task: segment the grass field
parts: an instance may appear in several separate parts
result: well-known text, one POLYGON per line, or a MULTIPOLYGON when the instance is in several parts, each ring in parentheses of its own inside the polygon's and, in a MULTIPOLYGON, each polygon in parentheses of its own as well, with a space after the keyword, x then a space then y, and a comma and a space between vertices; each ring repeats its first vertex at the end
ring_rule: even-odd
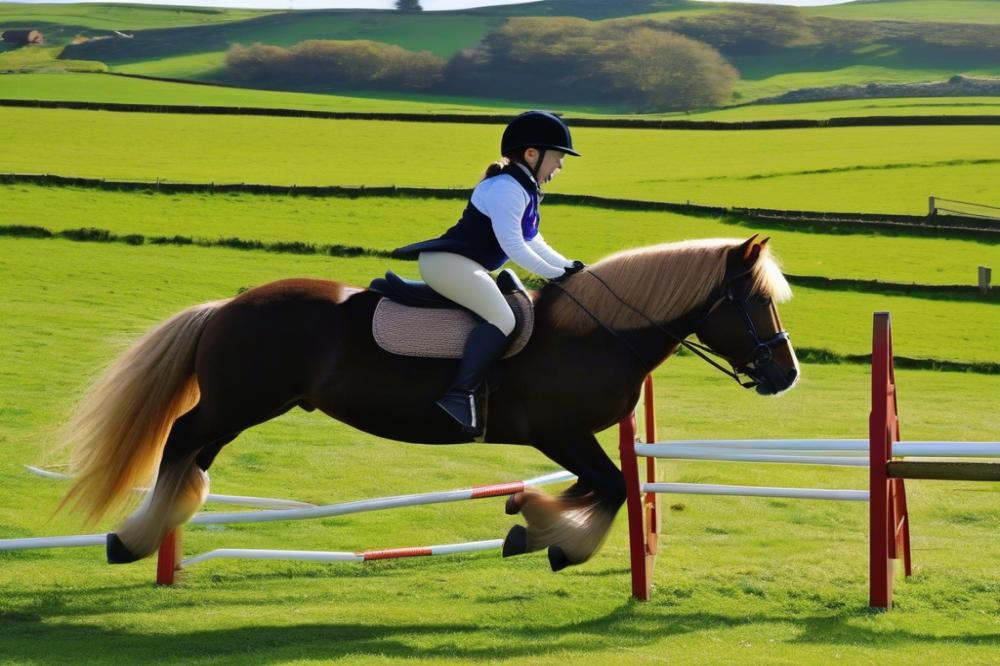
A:
MULTIPOLYGON (((98 61, 65 59, 59 61, 57 57, 61 51, 62 47, 29 46, 0 52, 0 71, 39 73, 43 75, 54 72, 62 73, 73 72, 103 72, 108 70, 107 65, 98 61)), ((4 86, 0 86, 2 92, 4 86)))
MULTIPOLYGON (((569 161, 565 173, 551 184, 550 190, 626 198, 814 210, 925 213, 928 194, 997 205, 997 190, 989 185, 1000 177, 1000 127, 876 127, 735 132, 577 129, 575 143, 586 157, 569 161)), ((245 182, 309 185, 376 185, 470 187, 495 151, 497 128, 489 126, 254 117, 165 115, 9 108, 0 110, 0 142, 9 148, 0 159, 1 172, 55 173, 78 176, 200 182, 245 182), (36 151, 33 138, 35 131, 47 137, 50 150, 36 151), (448 160, 430 158, 447 146, 448 160)))
MULTIPOLYGON (((555 575, 538 555, 504 561, 492 555, 380 563, 370 566, 218 562, 192 569, 176 589, 152 589, 153 562, 106 568, 95 548, 0 555, 0 629, 7 661, 122 662, 156 656, 165 663, 241 663, 348 658, 357 663, 592 660, 610 663, 716 663, 722 654, 761 664, 830 659, 833 654, 846 661, 983 663, 997 650, 997 492, 991 486, 910 482, 916 577, 899 585, 893 614, 870 614, 866 606, 866 514, 863 505, 676 496, 667 500, 666 531, 651 604, 628 603, 625 522, 619 519, 602 552, 589 564, 555 575)), ((4 426, 0 459, 2 535, 21 536, 76 531, 80 526, 66 516, 45 522, 62 486, 25 475, 20 464, 45 460, 41 452, 85 378, 128 338, 190 303, 232 294, 237 288, 289 275, 334 275, 358 282, 385 266, 382 260, 256 255, 225 249, 143 247, 0 239, 4 320, 0 343, 7 350, 0 390, 4 426)), ((294 412, 246 433, 218 458, 213 490, 333 501, 510 479, 552 469, 536 452, 515 447, 418 447, 378 441, 317 415, 294 412)), ((658 414, 663 437, 731 436, 863 436, 867 414, 867 372, 863 366, 805 366, 800 386, 784 397, 762 400, 688 357, 673 359, 657 371, 658 414)), ((510 526, 498 499, 475 504, 458 504, 312 522, 188 530, 187 553, 225 546, 344 549, 439 543, 499 536, 510 526)), ((994 435, 1000 377, 900 371, 900 406, 906 438, 986 439, 994 435)), ((661 478, 678 481, 863 488, 863 472, 802 467, 754 469, 728 464, 666 464, 661 478)), ((897 354, 911 354, 903 322, 896 320, 897 354)), ((870 325, 868 312, 854 312, 858 327, 870 325)), ((611 451, 616 434, 609 430, 600 437, 611 451)))
MULTIPOLYGON (((55 231, 95 226, 122 235, 136 233, 152 236, 192 235, 209 239, 236 237, 271 242, 307 242, 317 244, 361 244, 370 249, 387 250, 437 234, 460 215, 464 201, 411 198, 330 198, 268 195, 131 193, 28 185, 0 185, 4 205, 0 224, 36 225, 55 231)), ((977 265, 1000 266, 1000 246, 968 240, 946 240, 867 233, 831 234, 747 226, 727 220, 659 212, 621 211, 546 203, 543 208, 545 237, 564 252, 590 262, 624 248, 697 237, 742 237, 758 231, 771 236, 786 271, 791 274, 929 284, 974 284, 977 265)))
MULTIPOLYGON (((651 603, 630 602, 626 522, 620 515, 601 551, 589 562, 553 575, 543 553, 505 560, 497 553, 377 562, 369 565, 215 561, 192 567, 174 588, 155 588, 153 560, 109 568, 100 548, 0 552, 0 663, 257 664, 264 663, 439 664, 499 663, 702 664, 988 664, 1000 650, 1000 484, 907 481, 916 575, 897 585, 892 613, 867 610, 867 506, 859 503, 681 496, 663 497, 664 530, 651 603)), ((146 330, 184 308, 278 279, 303 275, 363 285, 389 268, 416 277, 414 262, 203 247, 0 237, 0 538, 107 531, 115 519, 86 528, 72 515, 51 516, 65 485, 26 474, 24 464, 61 465, 49 449, 74 402, 93 375, 146 330)), ((1000 128, 976 126, 821 129, 735 132, 575 129, 581 153, 546 190, 626 198, 820 210, 925 213, 928 194, 999 205, 1000 128)), ((117 179, 471 188, 495 149, 499 126, 0 108, 0 172, 33 172, 117 179)), ((0 225, 37 225, 56 231, 92 226, 117 233, 353 245, 382 250, 438 234, 457 218, 465 201, 399 197, 350 198, 236 194, 173 194, 0 184, 0 225)), ((375 438, 314 412, 293 411, 246 432, 224 449, 212 471, 212 492, 334 502, 527 478, 556 468, 535 449, 500 445, 414 446, 375 438)), ((1000 244, 890 234, 757 228, 725 218, 603 209, 548 202, 543 203, 544 235, 561 253, 590 262, 623 248, 693 237, 769 235, 786 273, 931 284, 973 284, 977 265, 1000 269, 1000 244)), ((805 364, 795 390, 764 399, 686 353, 654 371, 660 438, 866 437, 871 377, 865 364, 805 364)), ((897 356, 997 363, 1000 311, 995 303, 798 287, 780 314, 795 346, 852 355, 869 352, 873 310, 891 311, 897 356)), ((223 547, 355 550, 501 538, 516 520, 503 514, 503 500, 493 499, 311 521, 187 529, 186 555, 223 547)), ((356 111, 463 112, 511 109, 485 100, 307 95, 170 84, 91 74, 0 75, 0 98, 262 106, 356 111)), ((902 436, 909 440, 998 440, 1000 374, 900 370, 897 375, 902 436)), ((868 484, 864 469, 685 462, 660 464, 660 481, 861 489, 868 484)), ((733 108, 691 117, 726 119, 998 112, 998 98, 859 101, 733 108)), ((551 13, 570 7, 595 18, 693 9, 690 2, 558 0, 510 8, 509 13, 551 13)), ((196 25, 225 15, 122 6, 120 17, 82 4, 37 9, 82 23, 111 19, 196 25)), ((913 20, 934 20, 950 8, 964 20, 979 20, 988 3, 906 1, 809 10, 862 14, 904 4, 913 20)), ((196 54, 167 59, 159 67, 196 73, 206 57, 196 54)), ((615 428, 597 436, 617 461, 615 428)), ((463 16, 486 24, 503 14, 483 9, 463 16)))
POLYGON ((995 0, 867 0, 867 1, 803 8, 807 14, 817 16, 827 16, 846 19, 892 20, 982 23, 992 24, 1000 23, 1000 17, 995 0))
MULTIPOLYGON (((470 103, 463 104, 419 99, 408 100, 270 91, 217 86, 208 86, 110 76, 47 74, 0 74, 0 97, 7 99, 37 99, 156 104, 193 104, 209 106, 241 106, 351 112, 468 113, 511 113, 521 111, 521 106, 488 106, 470 103)), ((1000 99, 995 106, 1000 110, 1000 99)))
POLYGON ((0 24, 9 25, 14 22, 38 24, 74 25, 97 30, 111 30, 180 27, 237 21, 274 13, 264 10, 254 10, 230 8, 204 8, 184 6, 158 6, 96 3, 50 4, 0 3, 0 24))
MULTIPOLYGON (((511 113, 526 106, 498 102, 493 107, 474 99, 458 101, 437 97, 404 96, 397 98, 310 94, 197 85, 88 74, 46 74, 0 74, 0 98, 155 104, 192 104, 210 106, 240 106, 352 112, 471 113, 511 113)), ((809 103, 751 105, 701 112, 639 115, 630 117, 668 118, 729 121, 798 118, 852 117, 874 115, 1000 115, 1000 97, 940 98, 914 98, 851 100, 809 103)), ((570 117, 602 117, 608 114, 597 114, 568 109, 570 117)))

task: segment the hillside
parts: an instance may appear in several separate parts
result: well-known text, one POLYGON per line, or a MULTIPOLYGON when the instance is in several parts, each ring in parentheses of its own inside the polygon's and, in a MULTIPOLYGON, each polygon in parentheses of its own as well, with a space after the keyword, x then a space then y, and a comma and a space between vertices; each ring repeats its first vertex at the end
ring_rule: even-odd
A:
MULTIPOLYGON (((351 10, 319 10, 283 12, 130 6, 0 4, 0 27, 39 27, 49 43, 65 45, 56 62, 43 63, 44 55, 0 54, 0 70, 13 71, 46 69, 107 70, 149 76, 328 94, 399 97, 403 90, 315 84, 240 80, 226 67, 225 56, 231 45, 260 43, 288 49, 307 40, 371 40, 415 51, 427 51, 445 60, 480 43, 512 17, 572 17, 607 26, 650 25, 700 36, 697 21, 732 10, 732 6, 676 0, 625 0, 613 4, 598 0, 545 0, 535 3, 460 11, 407 14, 391 11, 351 10), (91 40, 77 44, 69 44, 78 34, 91 40), (115 29, 132 37, 126 39, 114 33, 115 29)), ((845 5, 804 9, 798 14, 802 36, 764 46, 724 46, 718 47, 739 74, 727 98, 739 103, 810 87, 943 81, 957 74, 984 77, 1000 76, 1000 41, 994 39, 993 25, 1000 25, 1000 3, 993 0, 866 0, 845 5)), ((464 104, 528 104, 572 106, 602 113, 625 113, 637 110, 612 95, 597 95, 587 100, 532 99, 532 94, 506 92, 511 86, 466 83, 441 89, 425 88, 419 94, 419 101, 442 102, 459 99, 464 104)), ((774 8, 761 7, 748 11, 767 12, 774 8)))

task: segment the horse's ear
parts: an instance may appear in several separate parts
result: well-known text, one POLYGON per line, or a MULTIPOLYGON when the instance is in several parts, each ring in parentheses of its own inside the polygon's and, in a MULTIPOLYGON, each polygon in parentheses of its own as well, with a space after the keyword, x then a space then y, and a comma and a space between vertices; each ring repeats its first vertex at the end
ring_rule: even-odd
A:
POLYGON ((770 237, 766 237, 758 243, 763 248, 770 241, 770 237))
MULTIPOLYGON (((756 256, 751 260, 751 255, 754 253, 757 246, 755 241, 759 234, 755 234, 752 236, 739 246, 738 251, 738 255, 745 261, 750 261, 751 263, 756 260, 756 256)), ((759 253, 759 248, 756 252, 759 253)))

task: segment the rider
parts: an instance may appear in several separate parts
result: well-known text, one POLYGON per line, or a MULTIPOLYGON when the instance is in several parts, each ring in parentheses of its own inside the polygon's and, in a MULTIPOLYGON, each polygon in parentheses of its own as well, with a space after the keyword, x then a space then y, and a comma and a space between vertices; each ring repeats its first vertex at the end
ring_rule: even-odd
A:
POLYGON ((519 115, 506 127, 501 140, 502 160, 491 165, 475 188, 460 220, 440 237, 398 249, 395 256, 410 257, 417 255, 421 276, 435 291, 479 315, 484 321, 475 327, 468 337, 458 371, 446 392, 436 403, 463 427, 463 431, 477 436, 482 434, 482 424, 477 423, 475 395, 491 363, 501 355, 515 326, 515 317, 489 272, 498 269, 509 259, 526 270, 551 280, 559 280, 584 268, 581 262, 568 260, 549 246, 539 232, 540 219, 538 205, 542 197, 541 184, 548 182, 562 168, 564 155, 580 156, 573 149, 569 127, 558 117, 545 111, 529 111, 519 115))

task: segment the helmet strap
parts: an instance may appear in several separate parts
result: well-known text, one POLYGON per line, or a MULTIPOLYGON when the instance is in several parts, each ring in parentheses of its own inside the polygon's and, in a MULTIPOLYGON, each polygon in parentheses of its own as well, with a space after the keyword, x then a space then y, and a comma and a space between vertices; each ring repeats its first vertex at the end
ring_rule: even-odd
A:
POLYGON ((530 169, 535 180, 538 188, 541 189, 541 183, 539 177, 539 171, 542 165, 547 149, 543 147, 535 149, 539 151, 539 156, 535 166, 530 169))

